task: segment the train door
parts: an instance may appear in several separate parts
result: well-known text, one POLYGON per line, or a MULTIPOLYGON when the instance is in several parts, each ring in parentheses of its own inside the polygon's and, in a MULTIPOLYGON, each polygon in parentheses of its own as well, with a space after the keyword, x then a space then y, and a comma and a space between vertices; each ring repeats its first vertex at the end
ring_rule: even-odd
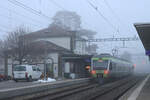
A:
POLYGON ((112 77, 114 73, 113 66, 113 64, 111 60, 109 62, 109 67, 108 65, 109 71, 109 77, 112 77))

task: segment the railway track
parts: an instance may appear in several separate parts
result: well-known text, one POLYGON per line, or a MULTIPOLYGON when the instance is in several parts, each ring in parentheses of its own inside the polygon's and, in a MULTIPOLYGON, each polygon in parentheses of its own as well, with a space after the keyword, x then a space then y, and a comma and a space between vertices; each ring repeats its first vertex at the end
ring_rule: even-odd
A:
POLYGON ((129 77, 115 82, 111 83, 101 86, 97 84, 93 84, 78 88, 74 89, 69 89, 71 90, 64 92, 66 91, 62 91, 59 93, 54 94, 56 95, 49 95, 49 96, 42 99, 40 100, 117 100, 125 93, 134 86, 142 80, 144 76, 132 76, 134 77, 129 77))
POLYGON ((125 93, 134 86, 141 80, 138 78, 134 79, 136 78, 130 78, 132 79, 122 81, 119 83, 115 84, 112 86, 110 86, 104 89, 100 89, 96 91, 93 93, 91 93, 91 95, 87 97, 86 95, 84 98, 81 99, 88 100, 117 100, 125 93))
POLYGON ((66 87, 59 89, 57 89, 51 93, 49 93, 46 95, 41 96, 37 97, 37 96, 33 98, 27 99, 28 100, 59 100, 68 96, 74 95, 74 94, 89 90, 90 89, 95 88, 93 87, 97 87, 100 85, 95 83, 93 84, 89 83, 85 83, 85 84, 74 85, 70 87, 66 87))
MULTIPOLYGON (((11 98, 12 99, 10 100, 56 100, 58 99, 59 100, 68 96, 75 94, 79 92, 86 91, 94 87, 98 87, 99 85, 99 84, 91 82, 84 81, 86 82, 82 82, 77 84, 71 85, 67 85, 63 87, 58 88, 50 90, 37 93, 29 94, 30 95, 25 95, 17 97, 11 98)), ((5 100, 9 100, 11 99, 10 98, 8 99, 5 100)))
MULTIPOLYGON (((118 100, 121 96, 138 83, 146 76, 131 76, 133 77, 129 77, 110 83, 109 83, 105 85, 101 85, 94 83, 86 83, 78 84, 66 87, 59 88, 51 91, 47 91, 45 94, 35 95, 31 97, 25 98, 22 100, 118 100)), ((22 99, 17 99, 20 100, 22 99)))
MULTIPOLYGON (((117 81, 107 85, 101 86, 103 87, 96 88, 92 90, 85 93, 84 92, 84 96, 78 97, 78 99, 73 99, 76 100, 117 100, 125 93, 134 86, 142 80, 145 76, 133 76, 135 77, 131 77, 121 80, 117 81)), ((83 95, 82 93, 81 95, 83 95)))

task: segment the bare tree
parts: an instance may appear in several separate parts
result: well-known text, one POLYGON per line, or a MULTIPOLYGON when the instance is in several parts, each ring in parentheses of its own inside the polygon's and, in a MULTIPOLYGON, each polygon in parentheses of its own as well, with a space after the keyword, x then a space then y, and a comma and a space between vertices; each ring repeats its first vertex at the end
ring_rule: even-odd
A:
POLYGON ((28 33, 29 33, 29 29, 28 29, 24 27, 20 27, 15 30, 15 31, 8 33, 8 35, 4 43, 5 47, 5 53, 7 50, 7 54, 12 57, 16 60, 18 60, 21 65, 22 63, 22 62, 25 56, 28 54, 29 46, 28 44, 30 43, 29 39, 25 38, 24 35, 28 33))

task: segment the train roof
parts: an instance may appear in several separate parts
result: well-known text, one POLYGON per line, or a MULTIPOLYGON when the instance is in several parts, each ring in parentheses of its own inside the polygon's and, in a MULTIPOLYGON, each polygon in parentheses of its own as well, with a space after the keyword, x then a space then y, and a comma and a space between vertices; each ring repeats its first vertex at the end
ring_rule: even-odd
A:
POLYGON ((131 61, 121 58, 113 56, 110 54, 104 53, 102 54, 93 56, 93 58, 102 58, 107 57, 105 58, 115 59, 123 61, 130 63, 133 63, 131 61))

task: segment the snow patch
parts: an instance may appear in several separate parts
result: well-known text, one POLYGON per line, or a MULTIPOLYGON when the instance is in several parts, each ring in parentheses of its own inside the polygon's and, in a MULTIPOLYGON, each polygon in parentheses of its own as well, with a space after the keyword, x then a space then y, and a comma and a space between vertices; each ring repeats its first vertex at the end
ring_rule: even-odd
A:
POLYGON ((51 78, 47 78, 47 80, 43 79, 44 80, 41 79, 36 82, 44 83, 49 82, 53 82, 57 80, 51 78))

